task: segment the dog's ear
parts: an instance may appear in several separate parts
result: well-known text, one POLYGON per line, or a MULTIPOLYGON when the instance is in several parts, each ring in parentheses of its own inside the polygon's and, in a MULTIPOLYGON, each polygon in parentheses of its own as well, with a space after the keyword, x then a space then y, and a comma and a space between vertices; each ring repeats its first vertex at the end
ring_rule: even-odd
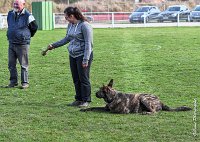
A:
POLYGON ((110 87, 114 86, 113 85, 113 79, 111 79, 108 85, 110 87))

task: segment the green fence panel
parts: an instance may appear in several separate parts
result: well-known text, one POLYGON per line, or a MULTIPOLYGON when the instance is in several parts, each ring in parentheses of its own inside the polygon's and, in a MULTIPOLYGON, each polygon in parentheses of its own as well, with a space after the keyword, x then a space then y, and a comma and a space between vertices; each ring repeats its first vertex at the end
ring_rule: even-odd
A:
POLYGON ((36 20, 38 24, 39 28, 39 30, 50 30, 54 29, 54 25, 53 12, 53 2, 49 1, 44 1, 42 2, 32 2, 32 13, 36 20))

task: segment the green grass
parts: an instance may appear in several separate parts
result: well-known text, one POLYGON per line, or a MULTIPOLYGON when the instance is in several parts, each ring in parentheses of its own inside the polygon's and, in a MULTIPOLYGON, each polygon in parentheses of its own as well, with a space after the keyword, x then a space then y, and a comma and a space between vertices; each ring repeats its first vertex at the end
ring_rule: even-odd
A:
MULTIPOLYGON (((38 141, 47 142, 51 141, 82 142, 178 142, 185 142, 200 141, 199 136, 194 137, 192 133, 194 128, 194 124, 193 117, 194 111, 184 112, 160 112, 157 114, 149 116, 134 114, 125 115, 93 112, 80 112, 78 108, 69 107, 66 105, 74 100, 74 89, 70 72, 67 48, 61 47, 50 52, 44 57, 40 56, 41 49, 50 43, 60 39, 65 35, 65 29, 58 29, 53 31, 39 31, 32 40, 30 52, 30 66, 29 70, 30 78, 30 88, 26 90, 0 88, 0 141, 10 141, 21 142, 38 141)), ((92 101, 91 106, 105 106, 104 101, 96 98, 95 93, 102 84, 106 84, 112 77, 114 80, 114 88, 123 92, 142 92, 151 93, 159 96, 164 103, 172 107, 186 105, 193 108, 195 97, 197 100, 197 109, 199 106, 200 96, 200 42, 199 38, 200 28, 196 27, 186 27, 176 28, 137 28, 115 29, 94 29, 94 58, 91 70, 92 96, 92 101)), ((0 75, 0 86, 9 84, 9 73, 7 67, 7 52, 8 44, 6 38, 6 31, 0 31, 0 50, 0 64, 1 68, 0 75)), ((199 135, 200 126, 199 111, 197 111, 197 134, 199 135)))

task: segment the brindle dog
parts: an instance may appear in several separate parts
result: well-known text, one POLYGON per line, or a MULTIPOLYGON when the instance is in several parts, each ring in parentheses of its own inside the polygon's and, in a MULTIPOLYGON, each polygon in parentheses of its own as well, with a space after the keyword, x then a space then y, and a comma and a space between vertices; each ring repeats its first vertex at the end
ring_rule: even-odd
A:
MULTIPOLYGON (((104 100, 107 104, 104 109, 105 110, 115 113, 122 113, 126 114, 131 113, 153 114, 161 110, 166 111, 187 111, 192 110, 191 108, 184 106, 173 109, 162 103, 158 97, 150 94, 131 94, 121 93, 112 88, 113 84, 113 80, 112 78, 107 86, 105 86, 103 85, 97 93, 96 91, 96 97, 99 98, 103 98, 104 100)), ((101 108, 88 108, 90 111, 99 109, 101 108)), ((87 110, 88 109, 84 110, 87 111, 87 110)))

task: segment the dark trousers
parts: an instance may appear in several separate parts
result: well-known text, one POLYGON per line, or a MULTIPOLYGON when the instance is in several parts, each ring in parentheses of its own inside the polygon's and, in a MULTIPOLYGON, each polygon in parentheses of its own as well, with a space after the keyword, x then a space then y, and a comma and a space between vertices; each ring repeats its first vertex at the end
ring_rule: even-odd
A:
POLYGON ((29 46, 31 45, 18 45, 9 43, 8 54, 8 68, 10 72, 10 84, 14 84, 18 83, 18 75, 16 66, 17 62, 17 58, 19 62, 21 67, 21 81, 22 85, 24 83, 29 83, 28 80, 28 58, 29 46))
POLYGON ((89 78, 90 71, 90 67, 93 59, 93 53, 91 53, 90 58, 88 63, 88 67, 84 68, 82 66, 83 56, 78 57, 76 58, 72 58, 70 55, 70 67, 72 75, 73 81, 75 88, 76 93, 75 98, 75 100, 80 101, 91 102, 91 86, 89 78))

